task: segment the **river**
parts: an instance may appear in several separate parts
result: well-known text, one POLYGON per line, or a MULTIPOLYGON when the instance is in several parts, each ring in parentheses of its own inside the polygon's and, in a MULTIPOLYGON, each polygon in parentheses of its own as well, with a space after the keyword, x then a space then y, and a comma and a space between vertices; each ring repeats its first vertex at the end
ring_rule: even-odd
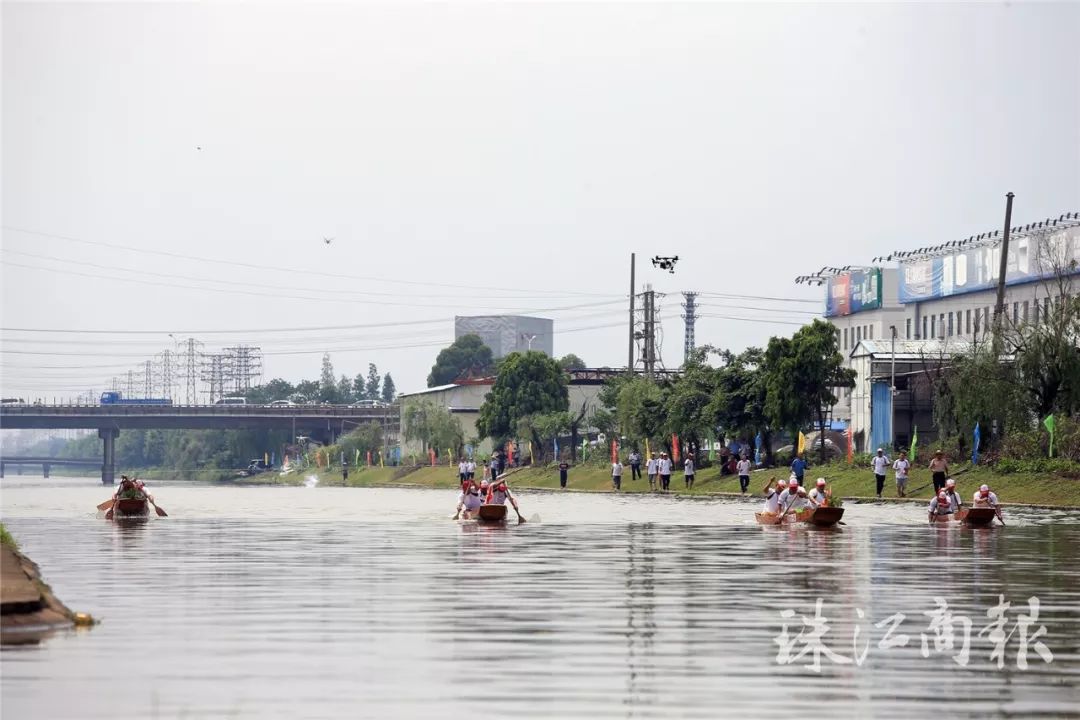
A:
POLYGON ((3 718, 214 718, 561 717, 880 717, 1076 717, 1080 710, 1080 513, 1011 511, 1005 528, 977 530, 927 526, 922 508, 848 503, 844 527, 836 531, 758 527, 752 519, 757 502, 518 492, 527 524, 492 528, 451 522, 455 494, 436 490, 263 487, 241 488, 174 483, 150 488, 170 516, 125 526, 107 522, 92 509, 109 495, 94 479, 8 477, 0 497, 3 520, 66 605, 103 619, 99 626, 0 650, 3 718), (818 599, 828 630, 811 632, 818 599), (952 615, 934 619, 939 597, 952 615), (1005 624, 993 627, 995 606, 1005 624))

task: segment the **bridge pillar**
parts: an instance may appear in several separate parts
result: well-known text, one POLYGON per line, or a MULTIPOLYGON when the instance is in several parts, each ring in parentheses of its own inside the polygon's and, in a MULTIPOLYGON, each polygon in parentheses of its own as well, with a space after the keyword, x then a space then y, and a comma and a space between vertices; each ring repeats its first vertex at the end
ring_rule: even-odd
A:
POLYGON ((5 467, 3 462, 0 462, 0 479, 4 479, 4 473, 5 467))
POLYGON ((114 484, 115 472, 115 441, 119 434, 119 430, 115 428, 104 428, 99 430, 99 436, 103 441, 102 485, 111 486, 114 484))
POLYGON ((47 463, 43 463, 43 478, 48 479, 50 476, 50 470, 51 466, 47 463))

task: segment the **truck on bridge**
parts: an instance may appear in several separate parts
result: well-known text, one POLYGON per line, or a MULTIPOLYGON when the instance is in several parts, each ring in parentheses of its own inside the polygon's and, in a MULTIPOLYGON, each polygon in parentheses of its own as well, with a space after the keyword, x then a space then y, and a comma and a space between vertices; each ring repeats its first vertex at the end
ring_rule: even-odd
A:
POLYGON ((102 392, 100 400, 100 404, 105 405, 140 405, 171 406, 173 401, 169 398, 124 398, 120 392, 112 391, 102 392))

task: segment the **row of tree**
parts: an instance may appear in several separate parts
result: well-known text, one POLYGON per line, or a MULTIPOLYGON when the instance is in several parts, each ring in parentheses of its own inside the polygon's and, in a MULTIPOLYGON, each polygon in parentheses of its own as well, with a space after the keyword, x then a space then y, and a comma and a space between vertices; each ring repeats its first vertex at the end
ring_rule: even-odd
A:
POLYGON ((316 380, 303 380, 294 384, 279 377, 248 390, 245 396, 249 402, 262 404, 289 399, 300 402, 325 402, 340 404, 364 401, 379 401, 391 403, 396 399, 396 387, 390 372, 380 376, 376 364, 369 364, 367 374, 358 374, 352 381, 344 374, 337 379, 328 353, 323 355, 320 378, 316 380))

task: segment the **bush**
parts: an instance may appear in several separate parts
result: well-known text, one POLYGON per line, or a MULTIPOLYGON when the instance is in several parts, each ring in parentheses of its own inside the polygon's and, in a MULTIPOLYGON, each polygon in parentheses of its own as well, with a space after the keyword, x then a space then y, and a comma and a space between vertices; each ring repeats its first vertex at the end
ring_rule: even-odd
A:
POLYGON ((995 462, 994 467, 996 471, 1003 474, 1020 473, 1051 474, 1071 478, 1080 478, 1080 463, 1064 458, 1049 458, 1045 457, 1033 459, 1019 459, 1007 457, 1001 457, 995 462))

